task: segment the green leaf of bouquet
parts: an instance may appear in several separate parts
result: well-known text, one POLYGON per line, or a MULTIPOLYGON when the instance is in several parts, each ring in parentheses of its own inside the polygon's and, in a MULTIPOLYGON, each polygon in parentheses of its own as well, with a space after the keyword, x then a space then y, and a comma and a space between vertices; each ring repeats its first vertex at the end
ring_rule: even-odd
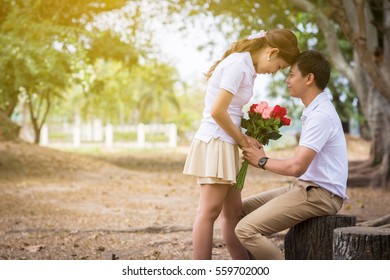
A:
POLYGON ((280 133, 276 132, 273 132, 268 135, 269 139, 275 140, 279 139, 282 135, 280 133))
POLYGON ((246 119, 242 118, 241 125, 241 127, 247 129, 248 128, 248 124, 250 122, 246 119))

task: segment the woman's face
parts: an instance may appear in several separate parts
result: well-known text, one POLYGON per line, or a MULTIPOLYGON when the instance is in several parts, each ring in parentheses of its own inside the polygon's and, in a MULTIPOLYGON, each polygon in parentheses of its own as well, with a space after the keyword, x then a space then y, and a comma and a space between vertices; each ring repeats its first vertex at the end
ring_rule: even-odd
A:
POLYGON ((257 54, 257 55, 252 56, 253 63, 257 74, 275 74, 276 72, 289 66, 289 64, 283 60, 283 59, 278 56, 279 50, 276 48, 265 48, 267 49, 260 50, 257 54))

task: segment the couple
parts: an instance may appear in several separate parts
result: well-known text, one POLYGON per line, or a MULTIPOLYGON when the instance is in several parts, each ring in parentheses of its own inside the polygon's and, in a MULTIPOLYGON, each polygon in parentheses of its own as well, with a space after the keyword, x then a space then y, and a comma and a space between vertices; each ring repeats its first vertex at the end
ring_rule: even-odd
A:
POLYGON ((263 31, 234 43, 210 69, 206 75, 208 83, 202 122, 195 136, 188 154, 183 173, 196 176, 201 187, 198 209, 193 229, 193 259, 211 259, 214 221, 221 215, 221 226, 223 238, 232 259, 284 259, 283 254, 267 237, 292 226, 311 217, 336 214, 341 208, 346 195, 347 167, 346 144, 340 120, 325 91, 330 75, 330 65, 323 55, 315 51, 299 52, 295 35, 287 29, 277 29, 265 32, 263 31), (254 139, 243 134, 240 128, 243 107, 253 95, 253 84, 257 74, 274 73, 291 65, 287 83, 290 95, 301 100, 305 107, 302 117, 301 139, 295 155, 288 159, 273 159, 267 157, 261 145, 254 139), (241 158, 238 148, 242 149, 244 158, 253 166, 278 174, 297 177, 290 185, 270 190, 241 200, 241 192, 234 188, 241 158))

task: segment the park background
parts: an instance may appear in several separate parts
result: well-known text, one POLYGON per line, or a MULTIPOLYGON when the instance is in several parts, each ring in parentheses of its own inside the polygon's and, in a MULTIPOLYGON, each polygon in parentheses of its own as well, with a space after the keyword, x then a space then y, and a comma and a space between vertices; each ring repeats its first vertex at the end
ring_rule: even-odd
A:
MULTIPOLYGON (((359 223, 385 217, 383 224, 389 224, 390 202, 389 184, 390 134, 390 28, 390 1, 202 1, 94 0, 80 1, 28 0, 22 1, 0 0, 0 259, 191 259, 191 228, 197 205, 198 189, 194 179, 181 174, 188 146, 201 120, 205 85, 203 74, 232 42, 264 29, 287 27, 296 33, 301 49, 316 49, 325 53, 332 63, 333 73, 327 90, 343 122, 347 140, 350 168, 347 193, 350 198, 343 207, 342 214, 356 215, 359 223)), ((258 75, 251 103, 266 100, 270 103, 286 106, 293 125, 282 130, 283 137, 266 147, 270 156, 283 158, 293 155, 299 134, 302 104, 288 97, 285 81, 287 70, 275 75, 258 75)), ((250 169, 243 192, 244 196, 289 183, 291 178, 274 175, 264 171, 250 169)), ((217 224, 215 234, 214 259, 229 259, 217 224)), ((283 249, 283 233, 272 237, 283 249)))

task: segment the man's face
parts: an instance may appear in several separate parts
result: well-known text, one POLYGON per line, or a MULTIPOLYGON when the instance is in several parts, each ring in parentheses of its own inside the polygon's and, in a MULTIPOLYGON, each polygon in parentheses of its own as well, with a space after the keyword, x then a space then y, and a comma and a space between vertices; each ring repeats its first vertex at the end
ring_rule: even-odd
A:
POLYGON ((290 96, 298 98, 302 97, 307 87, 305 77, 302 77, 301 73, 298 68, 296 64, 294 64, 290 67, 290 71, 286 81, 288 88, 290 96))

